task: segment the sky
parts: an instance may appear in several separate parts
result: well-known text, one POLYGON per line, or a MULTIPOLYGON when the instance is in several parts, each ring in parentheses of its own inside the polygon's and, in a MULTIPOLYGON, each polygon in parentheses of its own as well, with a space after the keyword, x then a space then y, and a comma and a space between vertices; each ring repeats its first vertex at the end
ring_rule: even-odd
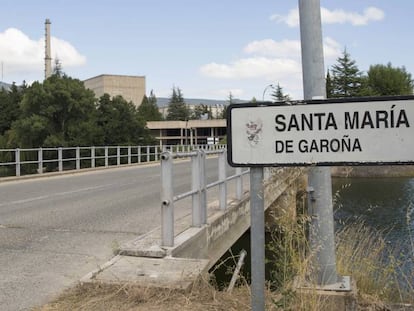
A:
MULTIPOLYGON (((186 98, 227 99, 230 93, 236 98, 249 100, 254 97, 258 100, 269 100, 271 91, 266 86, 279 84, 285 93, 296 99, 303 99, 300 48, 298 1, 294 0, 174 0, 0 0, 0 81, 11 83, 42 81, 44 76, 44 50, 45 18, 51 19, 52 59, 59 59, 65 73, 74 78, 83 80, 102 74, 137 75, 146 77, 146 87, 147 95, 152 89, 157 97, 170 97, 173 87, 179 87, 186 98)), ((414 27, 414 0, 320 0, 324 45, 324 61, 326 70, 331 67, 346 49, 361 71, 366 72, 370 65, 391 63, 396 67, 405 67, 409 73, 414 73, 413 40, 412 31, 414 27)))

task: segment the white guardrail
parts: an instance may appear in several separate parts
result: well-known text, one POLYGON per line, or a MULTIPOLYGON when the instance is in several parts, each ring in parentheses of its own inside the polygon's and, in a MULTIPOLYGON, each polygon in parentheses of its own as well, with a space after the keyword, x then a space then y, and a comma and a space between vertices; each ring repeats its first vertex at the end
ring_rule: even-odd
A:
POLYGON ((0 149, 0 177, 13 176, 19 176, 33 174, 41 174, 49 172, 61 172, 71 170, 79 170, 87 168, 116 166, 128 164, 159 161, 161 153, 165 150, 173 152, 190 152, 194 150, 204 150, 211 151, 224 149, 227 145, 181 145, 153 146, 107 146, 73 147, 42 148, 20 149, 0 149))
POLYGON ((162 246, 169 247, 174 247, 174 203, 188 197, 192 197, 192 227, 200 227, 207 224, 207 190, 217 186, 219 187, 219 206, 221 210, 227 210, 227 186, 230 181, 235 179, 236 187, 236 199, 241 200, 243 195, 243 175, 249 173, 249 169, 236 168, 234 176, 226 176, 227 160, 227 149, 211 150, 206 150, 200 149, 189 152, 176 152, 166 151, 162 153, 161 158, 161 242, 162 246), (191 158, 191 189, 187 192, 175 195, 173 189, 173 169, 174 159, 181 158, 187 158, 191 158), (206 155, 218 155, 218 180, 207 185, 206 164, 206 155))

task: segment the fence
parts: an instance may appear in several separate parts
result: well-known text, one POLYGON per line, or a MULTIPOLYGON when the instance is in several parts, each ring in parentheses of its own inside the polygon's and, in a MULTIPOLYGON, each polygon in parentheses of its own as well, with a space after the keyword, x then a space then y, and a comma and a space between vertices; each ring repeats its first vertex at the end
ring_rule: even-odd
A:
POLYGON ((227 158, 226 160, 227 151, 224 149, 215 151, 203 150, 197 150, 189 152, 178 152, 164 151, 161 155, 161 232, 162 246, 170 247, 174 246, 174 203, 185 198, 192 197, 192 227, 200 227, 207 223, 207 190, 213 187, 219 186, 219 205, 221 210, 227 210, 227 185, 229 181, 236 179, 236 199, 241 200, 243 193, 243 175, 249 172, 249 170, 244 171, 240 168, 236 168, 236 174, 226 177, 227 158), (173 188, 173 160, 179 158, 187 158, 191 157, 191 190, 185 193, 174 195, 173 188), (218 180, 207 185, 206 178, 206 155, 213 155, 218 155, 218 180))
POLYGON ((189 152, 195 150, 219 150, 225 148, 225 145, 175 145, 173 146, 113 146, 69 147, 48 148, 14 149, 0 149, 0 177, 11 176, 19 176, 31 174, 42 174, 46 172, 60 172, 70 170, 78 170, 88 168, 116 166, 128 164, 158 161, 163 150, 168 150, 174 152, 189 152))

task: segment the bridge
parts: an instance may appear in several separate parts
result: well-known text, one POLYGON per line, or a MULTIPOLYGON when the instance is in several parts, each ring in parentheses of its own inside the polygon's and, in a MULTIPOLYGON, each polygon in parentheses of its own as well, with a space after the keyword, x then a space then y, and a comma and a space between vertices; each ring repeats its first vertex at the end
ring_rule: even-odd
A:
MULTIPOLYGON (((81 279, 85 282, 131 282, 139 284, 185 288, 201 274, 206 273, 216 262, 249 227, 249 213, 248 172, 226 167, 224 148, 175 147, 160 149, 154 146, 150 156, 141 152, 152 148, 141 148, 140 158, 136 148, 115 147, 116 152, 112 154, 115 167, 110 169, 110 148, 103 152, 102 169, 92 167, 86 168, 84 162, 92 163, 91 154, 81 157, 81 148, 74 148, 74 157, 70 158, 74 163, 73 171, 63 169, 65 161, 62 149, 60 160, 52 159, 57 165, 56 173, 44 173, 45 159, 42 153, 42 166, 37 162, 40 158, 25 160, 37 168, 35 176, 47 178, 5 177, 0 180, 0 275, 0 310, 12 310, 28 308, 44 302, 81 279), (146 158, 153 162, 137 161, 146 158), (122 153, 122 148, 132 151, 122 153)), ((303 171, 296 169, 269 170, 265 191, 266 208, 286 208, 295 205, 296 194, 303 186, 303 171)), ((6 162, 17 172, 16 167, 29 164, 14 156, 6 162)), ((6 152, 21 155, 22 150, 6 152)), ((29 150, 33 154, 40 154, 39 150, 29 150)))

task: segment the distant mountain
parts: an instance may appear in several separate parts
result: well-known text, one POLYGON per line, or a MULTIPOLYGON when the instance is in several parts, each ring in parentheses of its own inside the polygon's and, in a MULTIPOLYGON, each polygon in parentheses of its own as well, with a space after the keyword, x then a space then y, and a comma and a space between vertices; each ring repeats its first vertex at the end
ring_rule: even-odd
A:
POLYGON ((9 90, 11 86, 12 85, 2 82, 0 82, 0 89, 4 88, 5 90, 9 90))
MULTIPOLYGON (((199 105, 201 104, 209 106, 222 106, 227 105, 229 104, 227 100, 220 100, 204 99, 184 98, 184 102, 189 105, 199 105)), ((170 99, 169 98, 157 97, 157 105, 162 108, 168 106, 169 101, 170 99)), ((245 103, 249 101, 243 100, 235 99, 234 98, 233 103, 245 103)))

